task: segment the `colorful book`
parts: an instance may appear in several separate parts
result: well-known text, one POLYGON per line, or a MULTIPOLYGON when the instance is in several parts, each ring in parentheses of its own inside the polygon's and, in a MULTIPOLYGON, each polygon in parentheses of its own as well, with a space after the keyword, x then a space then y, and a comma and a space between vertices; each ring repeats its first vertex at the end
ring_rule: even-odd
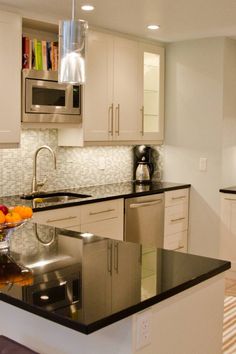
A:
POLYGON ((47 56, 47 70, 52 70, 51 55, 51 42, 46 42, 47 56))
POLYGON ((42 42, 37 40, 37 47, 36 52, 37 62, 36 60, 37 64, 37 70, 43 70, 43 66, 42 53, 42 42))
POLYGON ((47 70, 47 54, 46 41, 43 40, 42 43, 42 66, 43 70, 47 70))
POLYGON ((54 42, 54 70, 58 70, 58 42, 54 42))
POLYGON ((27 37, 23 37, 22 40, 22 66, 23 70, 25 68, 29 69, 30 67, 30 39, 27 37))
POLYGON ((34 69, 37 70, 38 70, 39 62, 38 64, 39 59, 38 55, 37 40, 38 39, 33 39, 34 49, 35 60, 34 65, 34 69))

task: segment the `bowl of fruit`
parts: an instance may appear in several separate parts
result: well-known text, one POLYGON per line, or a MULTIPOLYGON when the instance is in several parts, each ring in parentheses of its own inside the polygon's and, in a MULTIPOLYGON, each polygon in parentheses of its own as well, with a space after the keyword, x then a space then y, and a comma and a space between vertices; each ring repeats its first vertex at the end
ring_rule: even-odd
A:
POLYGON ((32 208, 23 205, 19 205, 11 207, 7 207, 6 205, 2 204, 0 206, 0 250, 4 249, 9 247, 9 238, 13 231, 21 226, 25 223, 32 217, 33 213, 32 208))

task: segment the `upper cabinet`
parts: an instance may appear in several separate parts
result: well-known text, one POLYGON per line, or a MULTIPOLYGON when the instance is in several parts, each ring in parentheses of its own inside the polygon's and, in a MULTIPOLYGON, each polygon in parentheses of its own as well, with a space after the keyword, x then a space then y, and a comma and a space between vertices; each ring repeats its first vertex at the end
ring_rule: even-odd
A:
POLYGON ((138 43, 130 40, 112 36, 112 35, 95 32, 90 32, 88 39, 88 48, 86 62, 87 80, 84 88, 85 94, 83 118, 84 138, 87 141, 138 140, 139 136, 139 129, 138 118, 139 112, 138 91, 140 83, 138 72, 139 61, 138 60, 138 43))
POLYGON ((113 115, 113 109, 112 105, 113 99, 112 81, 113 75, 113 40, 112 36, 105 34, 101 34, 97 32, 90 32, 88 37, 86 63, 86 84, 84 87, 84 96, 83 119, 84 138, 89 141, 106 141, 112 139, 113 115))
POLYGON ((106 144, 122 143, 126 144, 143 143, 161 143, 163 139, 164 103, 164 49, 156 46, 102 32, 90 31, 88 37, 86 64, 86 83, 84 87, 84 100, 82 129, 63 129, 59 131, 59 145, 69 146, 73 145, 106 144))
POLYGON ((0 11, 0 46, 1 50, 0 57, 0 78, 1 76, 0 85, 0 132, 0 147, 17 147, 20 142, 20 130, 21 98, 21 34, 22 28, 21 19, 20 15, 0 11))
POLYGON ((145 44, 140 44, 140 53, 142 69, 141 96, 142 106, 141 110, 142 114, 141 130, 142 140, 159 141, 163 140, 164 128, 164 48, 154 46, 145 44))

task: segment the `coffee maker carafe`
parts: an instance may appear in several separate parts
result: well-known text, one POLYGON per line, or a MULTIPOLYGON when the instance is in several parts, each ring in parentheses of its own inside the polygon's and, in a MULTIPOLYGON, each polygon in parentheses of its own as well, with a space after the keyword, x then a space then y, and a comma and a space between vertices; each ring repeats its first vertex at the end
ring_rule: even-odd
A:
POLYGON ((138 183, 150 183, 154 171, 153 150, 150 146, 144 145, 138 145, 133 148, 134 166, 134 180, 138 183))
POLYGON ((150 182, 150 171, 147 163, 141 161, 140 163, 139 161, 136 169, 135 178, 136 181, 141 183, 144 182, 150 182))

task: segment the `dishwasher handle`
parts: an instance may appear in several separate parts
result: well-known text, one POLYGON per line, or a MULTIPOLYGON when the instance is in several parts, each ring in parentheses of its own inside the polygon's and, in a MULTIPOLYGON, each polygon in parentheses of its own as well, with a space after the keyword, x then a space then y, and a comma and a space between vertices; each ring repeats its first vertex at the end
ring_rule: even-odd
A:
POLYGON ((136 208, 150 206, 154 205, 159 204, 164 200, 162 199, 157 199, 155 200, 146 202, 134 203, 133 203, 128 206, 132 209, 135 209, 136 208))

